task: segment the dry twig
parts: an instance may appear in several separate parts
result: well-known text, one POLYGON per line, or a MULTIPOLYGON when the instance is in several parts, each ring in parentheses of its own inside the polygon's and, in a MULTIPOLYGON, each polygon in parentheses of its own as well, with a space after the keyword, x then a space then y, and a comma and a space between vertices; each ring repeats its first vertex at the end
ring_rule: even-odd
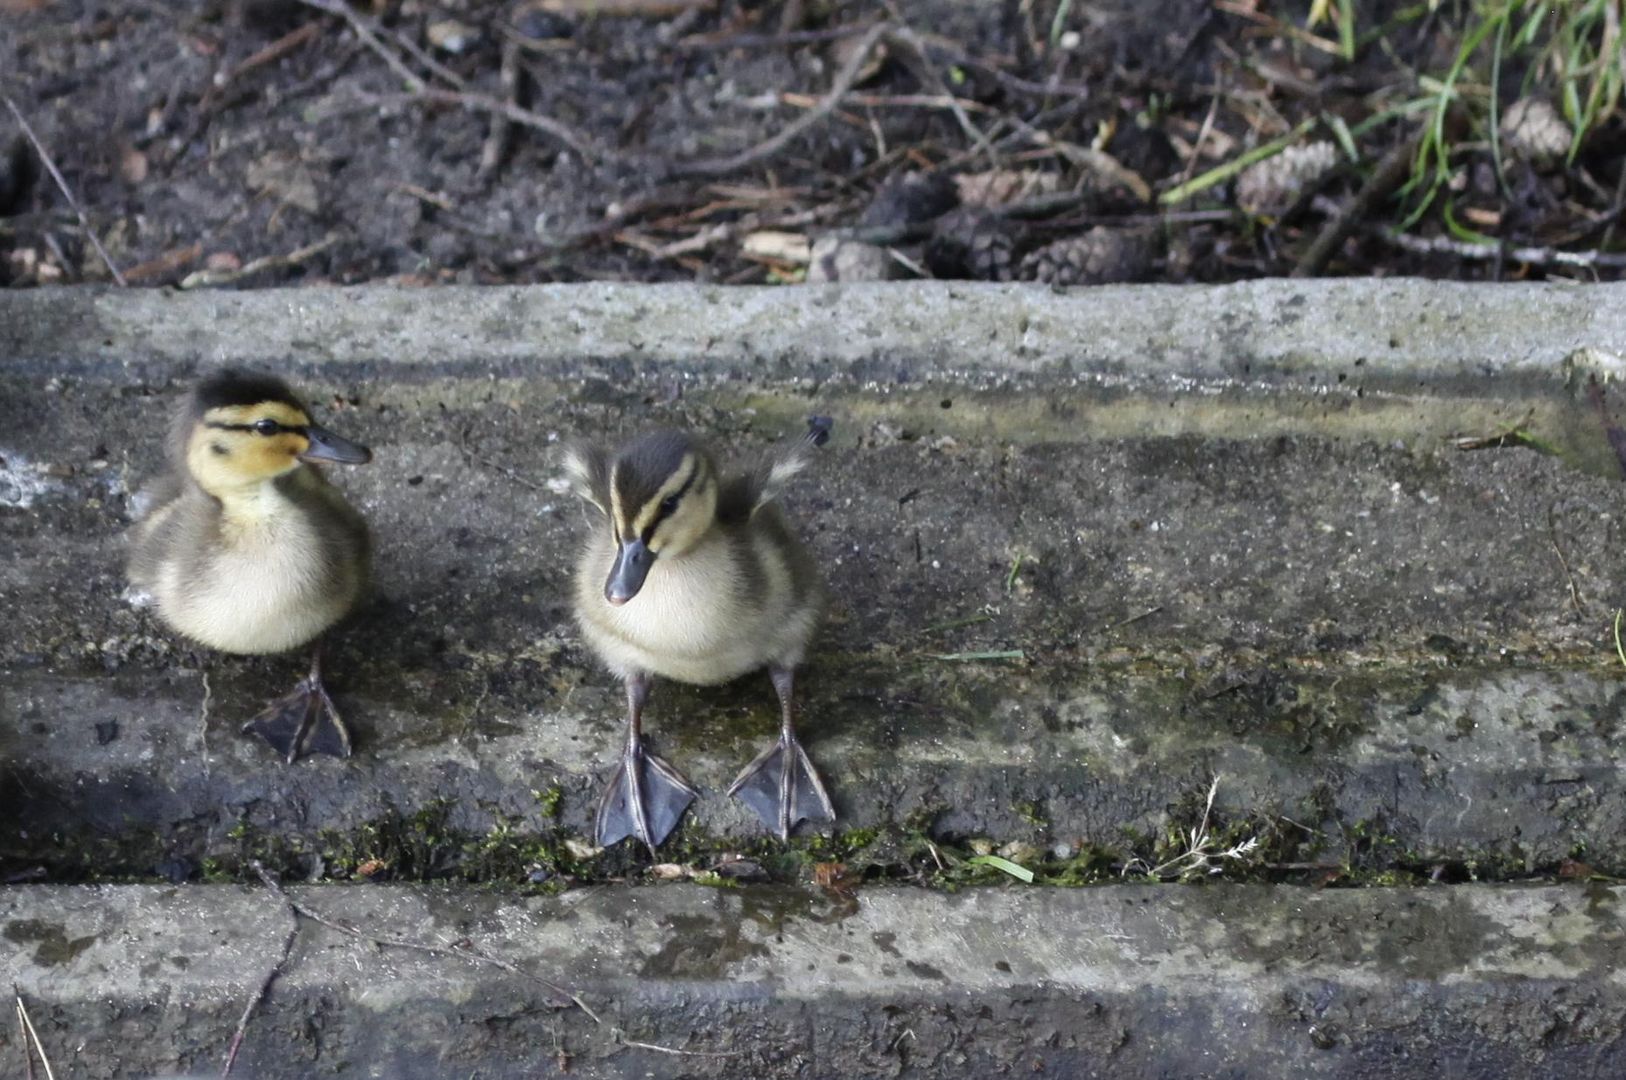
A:
POLYGON ((731 173, 774 156, 800 135, 830 115, 857 81, 875 47, 894 29, 891 25, 883 22, 872 26, 849 55, 846 63, 837 75, 829 91, 817 105, 773 136, 750 148, 728 157, 705 159, 680 164, 673 170, 676 176, 719 176, 731 173))
POLYGON ((48 171, 59 189, 75 213, 87 237, 108 269, 114 281, 122 287, 128 283, 103 246, 90 224, 86 216, 48 151, 23 114, 9 96, 0 95, 48 171))
POLYGON ((392 51, 386 47, 371 24, 370 20, 365 19, 340 0, 298 0, 307 6, 344 19, 352 28, 358 37, 394 70, 413 91, 426 89, 426 83, 415 73, 392 51))
POLYGON ((24 1035, 22 1042, 27 1067, 26 1074, 29 1080, 33 1080, 33 1058, 36 1052, 46 1073, 46 1080, 55 1080, 54 1072, 42 1043, 28 1013, 19 988, 14 984, 15 1007, 20 1026, 24 1035))
POLYGON ((237 79, 258 68, 275 62, 290 54, 311 41, 317 36, 321 28, 318 20, 303 25, 257 51, 229 70, 215 74, 213 82, 215 89, 223 89, 237 79))
POLYGON ((226 1080, 230 1076, 246 1033, 247 1027, 256 1009, 268 994, 271 984, 282 973, 299 931, 297 914, 290 911, 292 923, 278 958, 267 973, 246 1005, 233 1036, 220 1075, 221 1080, 226 1080))
POLYGON ((282 255, 267 256, 253 260, 234 270, 201 270, 189 275, 179 285, 182 290, 231 284, 268 269, 283 269, 295 267, 332 247, 340 240, 339 234, 330 234, 321 240, 282 255))

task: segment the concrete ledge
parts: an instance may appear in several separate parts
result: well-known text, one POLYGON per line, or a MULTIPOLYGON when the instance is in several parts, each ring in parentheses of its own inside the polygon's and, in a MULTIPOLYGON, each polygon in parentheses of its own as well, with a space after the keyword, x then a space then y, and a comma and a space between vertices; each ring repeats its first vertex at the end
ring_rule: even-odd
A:
POLYGON ((530 372, 587 361, 648 359, 680 370, 747 363, 815 372, 880 361, 919 366, 922 374, 976 370, 1014 374, 1062 371, 1133 378, 1322 380, 1340 373, 1411 381, 1514 376, 1552 377, 1563 357, 1582 347, 1626 350, 1626 285, 1511 284, 1495 286, 1403 279, 1324 279, 1311 281, 1263 280, 1224 286, 1124 286, 1060 291, 1025 285, 923 282, 817 287, 743 287, 602 284, 418 290, 381 287, 281 289, 184 295, 166 290, 46 289, 0 293, 0 355, 49 367, 72 355, 83 362, 156 364, 224 359, 247 363, 316 365, 497 366, 530 372))
MULTIPOLYGON (((675 887, 590 889, 550 899, 390 888, 296 888, 301 904, 366 932, 492 955, 580 994, 602 1026, 530 978, 464 958, 377 947, 302 920, 289 964, 249 1029, 238 1071, 261 1080, 365 1074, 410 1080, 476 1075, 496 1080, 558 1075, 612 1077, 996 1076, 1224 1077, 1614 1076, 1626 1069, 1623 892, 1609 887, 1321 891, 1245 888, 982 889, 951 897, 911 890, 865 889, 852 909, 812 892, 675 887), (623 1037, 713 1056, 676 1057, 622 1044, 623 1037)), ((60 1075, 107 1077, 178 1071, 214 1075, 245 1003, 275 962, 293 918, 267 891, 235 888, 102 887, 0 889, 0 931, 10 947, 0 980, 17 982, 60 1075)))
MULTIPOLYGON (((582 830, 615 745, 619 695, 579 647, 565 599, 581 515, 556 489, 555 437, 685 424, 747 457, 815 410, 838 416, 839 438, 790 498, 838 600, 806 680, 810 746, 831 777, 844 829, 929 824, 941 835, 1113 847, 1155 834, 1217 774, 1225 814, 1290 816, 1329 860, 1345 857, 1351 834, 1379 838, 1407 866, 1455 859, 1504 874, 1551 867, 1578 850, 1601 868, 1626 867, 1623 708, 1608 619, 1626 588, 1618 549, 1619 471, 1584 400, 1576 350, 1626 348, 1623 289, 1328 281, 1198 289, 1050 290, 934 285, 841 289, 300 290, 196 295, 58 290, 0 295, 0 538, 11 554, 0 565, 0 856, 65 872, 148 873, 158 858, 236 855, 241 829, 303 841, 360 836, 382 816, 450 800, 448 827, 582 830), (228 360, 289 369, 336 427, 374 445, 377 463, 341 477, 377 531, 380 599, 339 639, 333 679, 361 739, 357 759, 281 769, 235 728, 297 665, 192 654, 122 598, 121 542, 130 491, 159 464, 164 416, 199 366, 228 360), (1513 446, 1470 454, 1451 449, 1442 434, 1492 434, 1524 422, 1575 451, 1555 458, 1513 446), (1017 662, 952 659, 1020 650, 1017 662), (535 795, 560 791, 556 821, 535 795)), ((693 843, 713 849, 756 830, 721 790, 774 724, 765 679, 712 692, 662 686, 650 717, 654 739, 708 790, 691 819, 693 843)))

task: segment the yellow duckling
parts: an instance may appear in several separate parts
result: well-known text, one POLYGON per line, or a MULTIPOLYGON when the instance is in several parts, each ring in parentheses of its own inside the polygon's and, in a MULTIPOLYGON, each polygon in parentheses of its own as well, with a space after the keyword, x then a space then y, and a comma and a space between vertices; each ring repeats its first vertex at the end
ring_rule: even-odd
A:
MULTIPOLYGON (((222 369, 199 382, 180 408, 170 435, 171 470, 145 493, 150 505, 133 529, 128 574, 132 584, 153 597, 159 617, 175 631, 206 646, 235 654, 281 653, 312 643, 353 610, 365 592, 370 570, 370 541, 364 519, 311 463, 363 464, 371 460, 370 450, 321 428, 283 381, 266 375, 222 369)), ((290 764, 309 752, 348 757, 351 738, 321 680, 321 651, 318 643, 307 678, 243 726, 265 738, 290 764)))
POLYGON ((620 766, 601 797, 596 819, 596 842, 605 846, 634 835, 653 851, 673 829, 697 792, 677 770, 642 747, 641 717, 655 675, 701 685, 718 684, 767 666, 781 705, 780 738, 748 766, 730 788, 783 839, 800 820, 835 818, 826 789, 795 735, 794 677, 823 612, 823 592, 816 565, 794 535, 775 500, 788 480, 806 465, 810 449, 827 441, 830 421, 813 417, 806 436, 747 474, 722 476, 708 452, 685 432, 658 432, 633 441, 613 456, 591 446, 572 446, 566 458, 574 489, 602 513, 578 563, 574 611, 584 634, 605 665, 626 682, 629 728, 620 766))

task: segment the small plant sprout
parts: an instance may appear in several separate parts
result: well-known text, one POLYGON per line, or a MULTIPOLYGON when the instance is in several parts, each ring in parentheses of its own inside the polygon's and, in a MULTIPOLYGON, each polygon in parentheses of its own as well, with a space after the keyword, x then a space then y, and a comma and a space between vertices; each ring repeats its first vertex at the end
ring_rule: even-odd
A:
POLYGON ((1183 879, 1220 873, 1227 861, 1244 861, 1261 847, 1261 839, 1256 835, 1221 848, 1219 838, 1210 831, 1212 812, 1220 781, 1217 775, 1210 785, 1200 822, 1185 833, 1186 851, 1154 866, 1148 866, 1144 860, 1133 859, 1123 867, 1123 874, 1138 872, 1150 877, 1183 879))

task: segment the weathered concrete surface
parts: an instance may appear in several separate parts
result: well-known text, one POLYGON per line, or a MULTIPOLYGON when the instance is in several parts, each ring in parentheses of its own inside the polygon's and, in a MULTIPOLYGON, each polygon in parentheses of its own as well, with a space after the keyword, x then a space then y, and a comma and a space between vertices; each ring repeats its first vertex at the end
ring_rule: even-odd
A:
MULTIPOLYGON (((930 286, 843 290, 567 289, 417 292, 309 290, 179 297, 155 292, 0 293, 0 544, 0 731, 2 851, 23 865, 76 866, 86 832, 196 858, 232 850, 235 827, 313 838, 448 798, 455 828, 547 825, 535 793, 561 788, 561 827, 581 831, 618 742, 620 692, 589 662, 567 617, 568 574, 582 513, 557 491, 556 437, 689 424, 746 456, 814 410, 837 416, 840 436, 789 501, 829 573, 837 604, 806 678, 809 739, 847 828, 928 819, 940 834, 1117 846, 1162 829, 1170 808, 1221 777, 1221 811, 1285 815, 1335 859, 1355 832, 1416 863, 1454 858, 1513 873, 1582 852, 1596 866, 1626 866, 1621 691, 1607 623, 1626 590, 1617 550, 1618 478, 1575 466, 1604 443, 1580 398, 1575 349, 1626 350, 1626 291, 1548 286, 1479 290, 1417 283, 1290 283, 1208 290, 1028 290, 930 286), (164 416, 198 367, 229 359, 290 370, 335 428, 374 445, 376 464, 340 477, 376 528, 380 600, 342 635, 329 668, 358 737, 358 757, 283 768, 236 726, 298 666, 191 653, 122 598, 120 537, 134 485, 158 464, 164 416), (1491 435, 1523 420, 1577 452, 1561 459, 1513 447, 1467 454, 1448 447, 1444 433, 1491 435), (1022 661, 945 661, 944 655, 1019 649, 1022 661)), ((691 836, 755 835, 754 823, 720 792, 772 731, 771 694, 763 678, 713 692, 661 686, 649 720, 656 743, 707 791, 690 819, 691 836)))
MULTIPOLYGON (((404 1080, 569 1076, 840 1077, 883 1076, 1238 1077, 1616 1077, 1626 1070, 1626 893, 1604 886, 1319 891, 1236 886, 1203 888, 987 889, 946 896, 912 890, 868 889, 849 916, 816 892, 676 888, 592 888, 549 899, 427 889, 314 887, 292 890, 300 904, 365 932, 491 956, 578 994, 601 1024, 530 978, 464 957, 376 947, 303 919, 287 966, 247 1031, 237 1074, 265 1080, 364 1074, 404 1080), (623 1037, 692 1052, 683 1058, 617 1043, 623 1037)), ((248 998, 275 964, 294 917, 267 891, 233 887, 122 887, 0 889, 0 932, 9 947, 0 982, 16 980, 59 1076, 138 1077, 173 1070, 214 1076, 248 998)))

